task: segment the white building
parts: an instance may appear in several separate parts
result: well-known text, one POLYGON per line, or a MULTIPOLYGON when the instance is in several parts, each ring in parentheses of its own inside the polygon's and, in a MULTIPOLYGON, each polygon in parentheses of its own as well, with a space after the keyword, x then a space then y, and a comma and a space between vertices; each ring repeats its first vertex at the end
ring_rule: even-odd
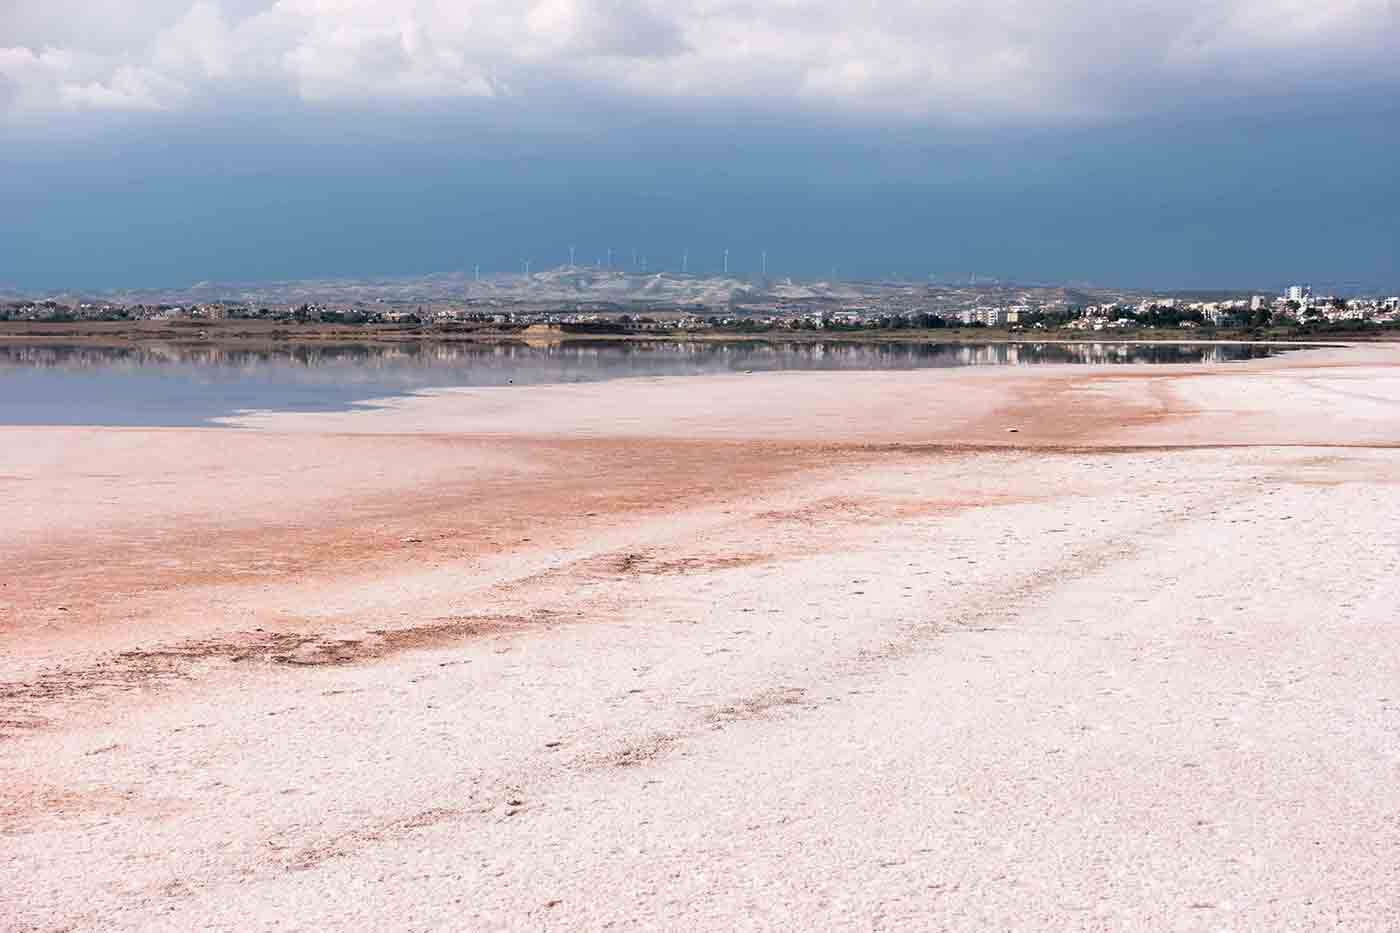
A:
POLYGON ((964 310, 961 314, 961 319, 963 324, 981 323, 991 327, 1007 324, 1007 312, 1005 308, 980 306, 972 309, 964 310))

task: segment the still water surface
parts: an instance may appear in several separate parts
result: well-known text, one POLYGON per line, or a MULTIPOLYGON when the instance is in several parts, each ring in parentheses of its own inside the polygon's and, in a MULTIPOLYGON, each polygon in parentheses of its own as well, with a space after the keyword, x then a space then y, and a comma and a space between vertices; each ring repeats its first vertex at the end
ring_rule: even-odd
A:
POLYGON ((67 345, 0 345, 0 424, 171 426, 208 425, 220 418, 251 410, 329 411, 358 407, 367 400, 407 394, 430 388, 579 382, 623 378, 782 370, 899 370, 978 365, 1165 363, 1221 363, 1273 355, 1274 348, 1244 345, 1139 345, 1097 342, 1043 344, 705 343, 596 341, 549 345, 412 343, 379 345, 292 345, 269 350, 162 345, 120 348, 67 345))

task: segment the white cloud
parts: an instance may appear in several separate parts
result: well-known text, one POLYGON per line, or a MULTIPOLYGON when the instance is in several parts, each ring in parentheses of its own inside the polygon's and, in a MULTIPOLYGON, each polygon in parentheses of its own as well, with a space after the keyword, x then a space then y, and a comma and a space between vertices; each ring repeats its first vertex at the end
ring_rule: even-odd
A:
POLYGON ((154 45, 153 62, 156 67, 175 72, 194 70, 212 79, 226 79, 232 74, 234 59, 234 41, 220 8, 210 0, 198 0, 180 20, 157 36, 154 45))
POLYGON ((1237 98, 1290 94, 1316 77, 1393 84, 1400 78, 1400 62, 1390 44, 1400 31, 1396 0, 1119 0, 869 0, 860 4, 815 0, 194 0, 11 0, 0 23, 0 107, 11 113, 93 108, 175 108, 209 102, 226 93, 291 96, 311 101, 549 96, 553 101, 572 93, 708 104, 734 103, 908 119, 1049 120, 1133 113, 1195 95, 1208 103, 1212 85, 1237 98))
POLYGON ((177 83, 150 69, 126 64, 110 65, 101 59, 66 49, 44 48, 37 50, 0 47, 0 90, 8 89, 0 98, 0 103, 17 112, 41 111, 56 107, 75 110, 152 110, 182 99, 183 90, 177 83))
POLYGON ((183 87, 162 75, 133 65, 119 65, 106 80, 85 82, 67 81, 60 85, 59 94, 63 103, 81 108, 113 110, 155 110, 178 101, 183 95, 183 87))

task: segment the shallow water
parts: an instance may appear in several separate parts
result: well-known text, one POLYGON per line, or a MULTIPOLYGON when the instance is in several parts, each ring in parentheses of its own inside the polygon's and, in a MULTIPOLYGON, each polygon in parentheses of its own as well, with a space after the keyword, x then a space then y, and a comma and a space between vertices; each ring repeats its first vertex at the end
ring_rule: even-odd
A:
POLYGON ((436 343, 296 345, 271 350, 161 345, 121 348, 68 345, 0 345, 0 424, 167 426, 208 425, 215 419, 250 410, 326 411, 353 408, 367 400, 441 387, 580 382, 629 377, 691 375, 743 371, 804 370, 896 370, 979 365, 1163 363, 1221 363, 1275 355, 1276 349, 1250 345, 1134 344, 1103 342, 1020 344, 701 342, 641 341, 571 341, 553 345, 436 343))

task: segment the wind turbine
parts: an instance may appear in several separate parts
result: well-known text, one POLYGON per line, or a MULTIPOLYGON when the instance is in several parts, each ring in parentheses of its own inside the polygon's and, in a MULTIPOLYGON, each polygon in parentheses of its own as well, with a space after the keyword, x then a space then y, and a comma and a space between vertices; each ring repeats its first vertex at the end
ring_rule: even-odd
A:
POLYGON ((729 250, 725 249, 723 252, 723 271, 726 276, 729 274, 729 250))

